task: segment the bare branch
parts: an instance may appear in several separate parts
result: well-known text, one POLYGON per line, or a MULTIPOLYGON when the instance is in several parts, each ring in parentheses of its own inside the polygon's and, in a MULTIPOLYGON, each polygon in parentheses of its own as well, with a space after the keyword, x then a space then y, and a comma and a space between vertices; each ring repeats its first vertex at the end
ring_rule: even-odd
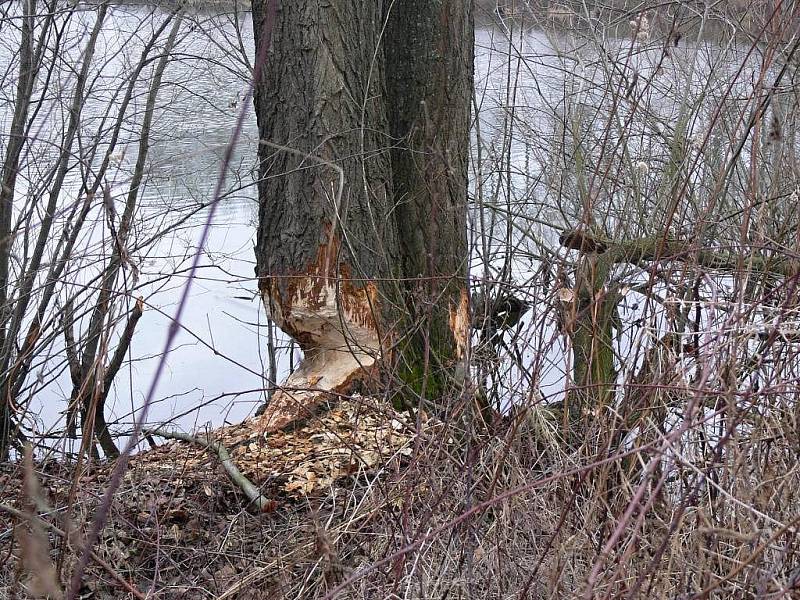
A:
POLYGON ((202 446, 216 454, 232 482, 236 484, 253 504, 260 510, 264 510, 269 504, 269 499, 262 495, 258 487, 242 474, 234 463, 228 451, 223 445, 208 438, 195 436, 178 432, 170 432, 159 429, 143 430, 144 435, 158 436, 163 438, 187 442, 202 446))

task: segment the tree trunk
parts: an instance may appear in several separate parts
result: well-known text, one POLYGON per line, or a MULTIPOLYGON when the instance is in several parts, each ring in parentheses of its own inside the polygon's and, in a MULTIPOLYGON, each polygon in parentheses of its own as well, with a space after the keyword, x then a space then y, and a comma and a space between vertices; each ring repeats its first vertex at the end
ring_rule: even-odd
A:
POLYGON ((387 76, 387 100, 392 138, 396 141, 392 153, 392 169, 396 204, 393 215, 397 221, 404 273, 407 282, 406 297, 407 331, 412 333, 402 348, 399 374, 422 397, 442 398, 452 381, 452 366, 465 351, 469 333, 469 297, 467 283, 468 252, 466 234, 470 108, 473 80, 473 26, 471 2, 462 0, 435 2, 428 0, 407 0, 395 3, 388 18, 384 50, 387 76))
MULTIPOLYGON (((472 24, 469 4, 452 0, 431 4, 406 1, 386 4, 344 0, 337 2, 280 3, 267 60, 255 96, 260 142, 259 224, 256 252, 260 291, 273 321, 301 345, 305 360, 273 398, 263 418, 269 427, 278 428, 301 416, 325 396, 321 392, 344 393, 353 381, 399 364, 404 379, 433 398, 446 388, 440 383, 463 350, 468 329, 466 282, 466 209, 469 106, 472 72, 472 24)), ((262 26, 269 0, 253 1, 257 51, 263 41, 262 26)))
POLYGON ((573 382, 576 386, 569 402, 569 409, 574 419, 584 419, 588 415, 610 405, 613 399, 616 373, 613 345, 613 327, 616 321, 616 312, 619 299, 617 292, 608 288, 611 264, 607 259, 607 255, 591 252, 583 257, 576 276, 576 308, 571 329, 571 338, 573 349, 573 382))
MULTIPOLYGON (((0 349, 5 345, 5 325, 10 309, 8 305, 9 291, 9 262, 13 245, 12 222, 14 194, 22 151, 26 140, 25 132, 38 66, 35 62, 34 39, 36 8, 36 0, 28 0, 24 5, 21 21, 21 33, 19 53, 19 66, 14 111, 8 135, 8 141, 0 175, 0 318, 3 324, 0 328, 0 349)), ((0 397, 0 461, 7 457, 15 426, 10 403, 11 399, 7 397, 0 397)))

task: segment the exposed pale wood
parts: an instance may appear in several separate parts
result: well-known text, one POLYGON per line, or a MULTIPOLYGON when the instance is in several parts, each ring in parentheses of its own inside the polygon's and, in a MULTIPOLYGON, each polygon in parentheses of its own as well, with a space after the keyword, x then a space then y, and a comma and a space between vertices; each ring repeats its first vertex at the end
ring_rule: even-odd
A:
MULTIPOLYGON (((255 102, 260 138, 259 224, 256 252, 259 287, 270 316, 279 327, 297 341, 304 353, 304 363, 271 400, 262 417, 270 428, 281 427, 311 410, 327 392, 342 393, 353 380, 369 378, 379 369, 404 382, 418 404, 419 394, 436 399, 451 391, 450 379, 469 340, 469 297, 467 293, 467 178, 473 51, 472 4, 454 0, 432 3, 420 0, 386 3, 343 2, 282 4, 262 78, 256 89, 255 102)), ((267 2, 252 3, 257 50, 267 2)))

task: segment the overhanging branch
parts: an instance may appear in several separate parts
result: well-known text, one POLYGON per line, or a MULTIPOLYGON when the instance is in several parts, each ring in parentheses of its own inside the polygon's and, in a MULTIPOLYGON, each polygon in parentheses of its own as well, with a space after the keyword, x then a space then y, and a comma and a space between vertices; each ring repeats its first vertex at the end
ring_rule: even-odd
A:
POLYGON ((723 271, 736 271, 743 267, 748 270, 788 277, 798 272, 798 261, 782 258, 771 258, 755 252, 741 255, 708 248, 699 248, 692 242, 655 236, 621 241, 613 241, 583 230, 568 230, 560 235, 559 241, 563 247, 589 253, 603 254, 607 263, 640 265, 645 262, 662 261, 677 261, 685 263, 693 263, 704 268, 723 271))

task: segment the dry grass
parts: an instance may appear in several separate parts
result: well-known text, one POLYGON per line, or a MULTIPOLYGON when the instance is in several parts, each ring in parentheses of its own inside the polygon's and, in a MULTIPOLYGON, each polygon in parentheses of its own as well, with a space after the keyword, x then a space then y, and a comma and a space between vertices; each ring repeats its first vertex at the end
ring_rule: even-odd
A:
MULTIPOLYGON (((534 417, 527 413, 495 425, 495 432, 466 435, 462 425, 424 429, 410 458, 399 454, 384 465, 346 477, 303 498, 286 496, 272 480, 263 483, 277 501, 271 513, 248 513, 245 498, 227 480, 214 460, 201 461, 178 445, 141 454, 133 461, 96 552, 116 571, 149 597, 262 598, 511 598, 559 598, 792 597, 800 587, 797 568, 798 486, 796 409, 747 417, 748 435, 731 435, 722 449, 704 453, 687 445, 682 454, 659 455, 655 444, 620 457, 590 450, 588 443, 570 453, 538 435, 534 417)), ((80 528, 94 512, 108 472, 102 465, 83 476, 70 511, 65 511, 71 474, 67 466, 37 465, 45 497, 59 512, 44 519, 63 527, 66 513, 80 528)), ((5 515, 1 528, 4 594, 26 596, 11 532, 23 524, 5 515)), ((123 597, 125 593, 104 569, 94 564, 86 574, 84 590, 98 597, 123 597)), ((16 503, 22 494, 12 482, 19 476, 18 465, 4 466, 3 504, 16 503)), ((69 573, 74 554, 68 547, 64 556, 64 573, 69 573)), ((53 535, 50 548, 60 547, 60 539, 53 535)))

